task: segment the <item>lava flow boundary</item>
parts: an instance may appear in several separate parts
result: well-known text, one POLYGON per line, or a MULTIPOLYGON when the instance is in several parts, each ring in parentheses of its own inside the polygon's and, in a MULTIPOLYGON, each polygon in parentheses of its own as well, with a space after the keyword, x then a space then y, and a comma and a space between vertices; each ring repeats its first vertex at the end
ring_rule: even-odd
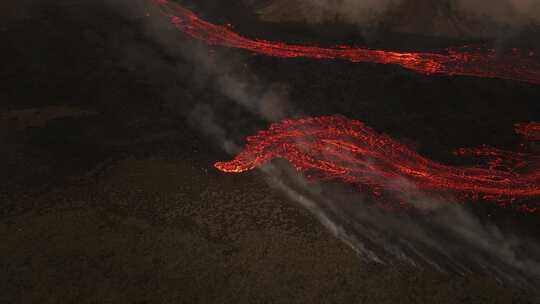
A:
POLYGON ((280 42, 257 39, 250 39, 232 31, 230 26, 216 25, 199 18, 196 14, 177 3, 166 0, 150 0, 159 7, 160 12, 170 20, 178 30, 197 40, 201 41, 209 45, 226 47, 246 50, 256 54, 284 58, 296 58, 300 57, 317 59, 336 60, 347 60, 353 62, 363 62, 398 65, 404 68, 423 74, 434 74, 448 76, 459 75, 486 78, 495 78, 540 84, 540 62, 533 51, 522 51, 515 49, 509 54, 499 55, 494 49, 475 47, 447 48, 438 52, 399 52, 347 46, 339 46, 332 48, 289 44, 280 42))

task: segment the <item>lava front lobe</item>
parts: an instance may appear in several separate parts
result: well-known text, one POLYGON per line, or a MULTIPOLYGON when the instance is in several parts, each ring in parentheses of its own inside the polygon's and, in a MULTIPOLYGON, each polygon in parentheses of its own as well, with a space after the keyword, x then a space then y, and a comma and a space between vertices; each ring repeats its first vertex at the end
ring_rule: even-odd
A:
POLYGON ((215 167, 224 172, 239 173, 253 169, 275 158, 285 159, 297 170, 303 172, 310 180, 335 181, 345 183, 376 195, 420 191, 427 193, 442 195, 449 195, 462 201, 487 200, 496 202, 503 207, 513 207, 531 212, 539 211, 535 203, 530 200, 540 197, 540 156, 531 154, 506 151, 486 146, 474 148, 461 149, 455 152, 457 157, 475 157, 484 164, 478 166, 460 167, 439 163, 426 158, 390 137, 376 132, 361 122, 337 115, 284 121, 270 125, 269 129, 247 139, 247 146, 230 162, 216 162, 215 167))

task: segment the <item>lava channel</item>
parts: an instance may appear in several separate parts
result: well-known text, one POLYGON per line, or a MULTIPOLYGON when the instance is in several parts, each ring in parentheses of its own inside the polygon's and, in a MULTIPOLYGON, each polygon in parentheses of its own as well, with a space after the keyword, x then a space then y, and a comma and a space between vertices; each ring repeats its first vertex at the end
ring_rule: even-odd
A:
POLYGON ((511 54, 500 56, 492 49, 483 50, 479 48, 452 48, 444 49, 440 53, 428 52, 397 52, 345 46, 339 46, 332 48, 327 48, 312 46, 295 45, 258 39, 250 39, 231 31, 229 27, 210 23, 201 19, 191 11, 176 3, 166 0, 150 0, 158 5, 162 14, 168 17, 177 29, 193 38, 204 42, 210 45, 244 49, 256 54, 284 58, 292 58, 301 57, 319 59, 332 59, 347 60, 353 62, 366 62, 384 64, 394 64, 424 74, 436 74, 449 76, 458 75, 488 78, 496 78, 540 84, 540 62, 534 58, 534 51, 523 54, 515 48, 511 54))
MULTIPOLYGON (((215 167, 224 172, 239 173, 253 169, 275 158, 285 159, 297 170, 304 173, 310 181, 330 181, 344 183, 357 187, 379 198, 394 198, 416 192, 451 197, 459 202, 474 201, 488 201, 495 202, 502 207, 509 207, 533 213, 540 211, 536 200, 540 195, 540 155, 525 153, 505 151, 486 146, 475 148, 461 149, 455 152, 457 157, 471 157, 479 160, 482 165, 466 167, 452 166, 436 162, 428 159, 390 137, 376 132, 361 122, 338 115, 282 121, 271 125, 269 129, 247 139, 247 145, 232 161, 215 163, 215 167)), ((515 129, 521 134, 526 134, 525 138, 540 138, 540 131, 536 124, 518 124, 515 129)), ((409 203, 400 201, 398 206, 412 207, 409 203)))

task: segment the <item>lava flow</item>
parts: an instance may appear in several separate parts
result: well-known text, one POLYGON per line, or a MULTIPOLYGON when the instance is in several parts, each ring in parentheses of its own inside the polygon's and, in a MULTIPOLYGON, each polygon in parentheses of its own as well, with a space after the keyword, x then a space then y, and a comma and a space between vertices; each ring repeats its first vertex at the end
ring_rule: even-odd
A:
POLYGON ((528 123, 516 124, 516 133, 520 134, 522 137, 528 140, 533 141, 539 141, 540 139, 540 123, 536 122, 532 122, 528 123))
MULTIPOLYGON (((361 122, 337 115, 284 121, 272 124, 269 129, 247 139, 247 144, 243 151, 230 162, 217 162, 214 167, 225 172, 238 173, 253 169, 275 158, 285 159, 296 169, 304 173, 309 180, 342 182, 370 192, 378 197, 384 196, 389 198, 418 191, 445 196, 449 195, 460 200, 483 200, 496 202, 500 207, 511 207, 533 213, 540 210, 534 199, 540 197, 540 156, 531 154, 505 151, 486 146, 472 149, 459 149, 455 154, 461 157, 475 157, 486 164, 481 166, 461 167, 446 165, 427 159, 388 136, 376 132, 361 122)), ((523 130, 535 124, 516 125, 517 130, 523 130)), ((532 128, 528 134, 536 132, 536 136, 540 135, 539 130, 532 128)), ((400 202, 402 206, 408 202, 400 202)))
POLYGON ((517 49, 509 55, 499 56, 491 49, 483 51, 481 49, 453 48, 446 49, 439 53, 419 52, 397 52, 345 46, 340 46, 333 48, 327 48, 312 46, 293 45, 280 42, 250 39, 231 31, 229 27, 213 24, 201 19, 191 11, 176 3, 166 0, 151 0, 159 6, 161 13, 170 18, 177 29, 196 39, 211 45, 242 49, 258 54, 283 58, 291 58, 302 57, 320 59, 333 59, 348 60, 354 62, 367 62, 383 64, 395 64, 414 71, 425 74, 458 75, 488 78, 498 78, 540 84, 540 62, 534 59, 535 54, 531 52, 522 55, 517 49))

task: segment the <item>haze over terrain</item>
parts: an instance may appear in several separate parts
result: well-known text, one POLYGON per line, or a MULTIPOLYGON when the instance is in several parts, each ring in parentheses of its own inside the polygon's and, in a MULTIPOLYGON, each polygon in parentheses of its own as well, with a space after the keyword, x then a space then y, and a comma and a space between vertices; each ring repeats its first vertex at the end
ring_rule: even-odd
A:
POLYGON ((470 1, 462 0, 445 0, 441 1, 421 0, 384 0, 380 1, 370 0, 245 0, 249 5, 253 6, 263 20, 275 22, 305 22, 314 24, 337 23, 347 23, 365 26, 377 26, 394 31, 426 35, 460 37, 491 37, 505 32, 518 30, 523 27, 537 24, 540 19, 540 2, 533 0, 497 0, 493 1, 481 0, 470 1))

